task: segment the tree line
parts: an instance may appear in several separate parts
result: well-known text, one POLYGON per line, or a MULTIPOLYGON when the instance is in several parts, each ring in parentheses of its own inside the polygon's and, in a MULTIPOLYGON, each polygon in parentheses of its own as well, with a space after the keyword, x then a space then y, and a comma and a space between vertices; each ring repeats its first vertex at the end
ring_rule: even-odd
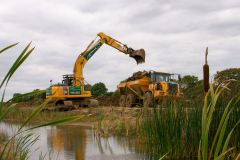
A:
MULTIPOLYGON (((214 76, 214 82, 216 86, 221 85, 230 81, 229 88, 227 92, 223 94, 225 98, 226 97, 229 97, 236 96, 240 94, 240 68, 229 68, 231 69, 227 69, 220 71, 218 71, 214 76)), ((203 97, 204 93, 203 88, 203 80, 199 80, 197 76, 191 75, 186 75, 181 78, 180 85, 181 89, 184 94, 184 97, 192 99, 199 98, 199 99, 203 97)), ((99 82, 92 85, 88 84, 85 85, 85 90, 90 91, 94 97, 105 96, 119 96, 119 92, 117 90, 113 92, 108 92, 108 90, 106 86, 103 82, 99 82)), ((46 94, 45 90, 42 90, 36 89, 31 92, 23 94, 18 93, 14 93, 13 97, 13 101, 15 102, 28 101, 40 99, 44 99, 46 94)))

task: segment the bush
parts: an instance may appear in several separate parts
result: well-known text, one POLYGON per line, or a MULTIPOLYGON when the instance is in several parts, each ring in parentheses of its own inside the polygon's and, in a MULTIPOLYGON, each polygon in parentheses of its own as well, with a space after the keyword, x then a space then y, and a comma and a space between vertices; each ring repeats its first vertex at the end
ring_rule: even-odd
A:
POLYGON ((106 94, 108 89, 106 87, 104 83, 100 82, 95 84, 94 84, 91 89, 92 95, 95 96, 100 96, 106 94))

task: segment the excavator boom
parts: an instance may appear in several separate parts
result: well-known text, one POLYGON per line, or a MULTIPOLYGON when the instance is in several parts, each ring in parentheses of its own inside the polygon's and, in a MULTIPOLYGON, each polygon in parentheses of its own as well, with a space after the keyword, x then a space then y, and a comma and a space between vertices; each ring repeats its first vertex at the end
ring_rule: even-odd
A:
POLYGON ((144 63, 145 61, 145 53, 144 49, 135 50, 120 42, 103 33, 104 32, 101 32, 97 34, 97 38, 94 39, 88 46, 79 56, 76 61, 74 67, 74 77, 73 84, 75 86, 83 86, 84 84, 83 72, 83 68, 84 66, 87 62, 97 51, 103 44, 106 44, 114 48, 136 60, 137 64, 144 63), (99 38, 98 40, 96 39, 99 38))

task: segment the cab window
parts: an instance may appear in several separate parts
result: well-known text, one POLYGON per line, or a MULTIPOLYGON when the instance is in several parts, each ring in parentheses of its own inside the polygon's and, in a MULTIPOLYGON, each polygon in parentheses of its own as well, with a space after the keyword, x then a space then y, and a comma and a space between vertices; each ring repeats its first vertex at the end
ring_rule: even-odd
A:
POLYGON ((158 74, 153 73, 152 75, 151 73, 151 81, 154 82, 158 82, 162 81, 169 82, 170 80, 170 75, 158 74))

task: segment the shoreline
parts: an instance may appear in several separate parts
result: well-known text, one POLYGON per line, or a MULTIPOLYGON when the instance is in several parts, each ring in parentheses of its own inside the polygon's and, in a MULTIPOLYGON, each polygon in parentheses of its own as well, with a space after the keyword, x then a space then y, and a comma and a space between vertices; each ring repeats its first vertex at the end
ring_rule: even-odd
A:
MULTIPOLYGON (((81 126, 89 129, 93 129, 97 132, 100 132, 101 136, 120 135, 130 135, 128 134, 135 135, 136 133, 136 122, 139 117, 142 113, 142 108, 127 108, 123 107, 103 106, 98 106, 100 107, 82 108, 76 109, 63 112, 55 111, 50 111, 46 112, 46 111, 41 112, 29 122, 26 126, 33 125, 37 125, 52 122, 60 119, 65 117, 82 115, 83 117, 75 121, 71 121, 59 125, 77 126, 81 126)), ((22 124, 26 118, 30 116, 35 109, 36 109, 38 105, 27 105, 29 106, 18 104, 13 111, 6 118, 3 122, 22 124)))

